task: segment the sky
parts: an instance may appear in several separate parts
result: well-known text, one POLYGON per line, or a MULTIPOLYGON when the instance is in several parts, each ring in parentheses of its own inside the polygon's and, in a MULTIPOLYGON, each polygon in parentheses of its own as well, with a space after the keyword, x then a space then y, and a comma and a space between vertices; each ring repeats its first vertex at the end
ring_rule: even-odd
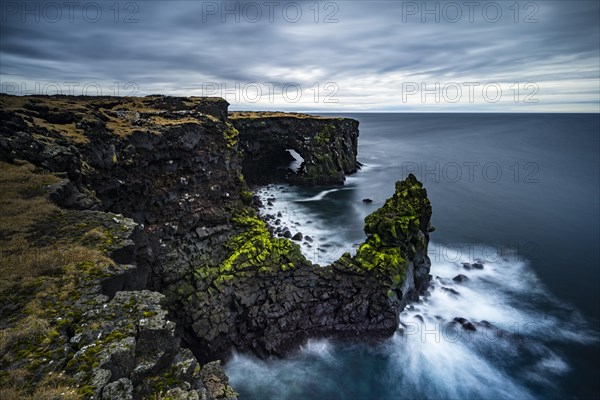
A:
POLYGON ((64 94, 221 96, 230 102, 230 110, 386 112, 600 112, 600 1, 585 1, 259 1, 2 1, 0 12, 0 91, 15 94, 64 94))

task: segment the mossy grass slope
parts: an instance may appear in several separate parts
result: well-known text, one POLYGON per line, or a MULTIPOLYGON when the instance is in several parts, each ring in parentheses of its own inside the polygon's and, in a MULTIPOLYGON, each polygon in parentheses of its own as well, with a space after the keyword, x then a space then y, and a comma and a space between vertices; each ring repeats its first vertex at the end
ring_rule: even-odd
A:
POLYGON ((85 279, 94 279, 108 272, 115 264, 108 256, 113 236, 109 230, 83 222, 69 211, 60 209, 46 199, 44 192, 45 186, 60 180, 53 175, 36 171, 32 165, 24 162, 13 164, 1 162, 0 191, 1 218, 0 227, 0 269, 2 276, 0 283, 0 294, 2 301, 0 332, 0 361, 2 368, 0 376, 3 398, 12 399, 36 399, 55 398, 62 393, 65 398, 81 398, 80 388, 75 387, 73 379, 64 371, 66 360, 71 356, 68 342, 68 332, 81 316, 74 304, 81 296, 80 289, 85 279))

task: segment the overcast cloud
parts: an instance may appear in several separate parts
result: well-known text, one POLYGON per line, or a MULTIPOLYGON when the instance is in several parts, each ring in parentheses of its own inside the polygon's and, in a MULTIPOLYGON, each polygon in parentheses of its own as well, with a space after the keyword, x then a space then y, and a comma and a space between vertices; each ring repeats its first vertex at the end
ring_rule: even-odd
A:
POLYGON ((0 38, 0 77, 3 92, 19 94, 46 93, 130 94, 219 95, 230 101, 232 110, 381 111, 506 111, 527 112, 548 111, 599 112, 600 86, 600 2, 514 1, 441 2, 307 1, 208 2, 194 1, 88 1, 59 2, 2 2, 0 38))

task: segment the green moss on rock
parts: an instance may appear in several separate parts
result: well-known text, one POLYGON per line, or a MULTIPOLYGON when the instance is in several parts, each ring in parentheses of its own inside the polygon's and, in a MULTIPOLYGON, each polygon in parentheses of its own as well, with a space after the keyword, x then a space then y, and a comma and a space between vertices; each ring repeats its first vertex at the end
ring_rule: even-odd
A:
POLYGON ((303 258, 299 246, 284 238, 274 238, 269 232, 264 222, 261 220, 251 211, 246 210, 239 215, 233 218, 233 222, 244 231, 230 239, 226 246, 231 251, 231 255, 220 265, 220 271, 224 273, 247 269, 249 268, 253 269, 263 267, 274 270, 280 268, 284 270, 294 266, 293 262, 303 258))
POLYGON ((315 141, 318 145, 322 146, 326 146, 327 145, 331 142, 332 138, 332 136, 336 134, 335 133, 336 129, 334 125, 330 124, 328 124, 319 131, 315 137, 315 141))
POLYGON ((396 183, 394 195, 385 202, 384 206, 365 218, 365 232, 368 237, 364 244, 359 248, 356 255, 349 263, 362 270, 375 272, 387 282, 391 288, 401 287, 406 279, 407 261, 411 255, 411 248, 414 252, 414 245, 409 239, 419 236, 418 231, 427 232, 427 225, 431 215, 431 206, 427 196, 427 192, 412 173, 404 180, 396 183))
POLYGON ((238 142, 239 132, 232 124, 228 123, 227 122, 227 127, 224 131, 224 137, 228 148, 232 148, 236 146, 238 142))
POLYGON ((378 234, 378 239, 382 245, 395 245, 400 243, 408 236, 409 232, 419 230, 426 231, 428 227, 422 225, 422 221, 428 221, 430 218, 423 218, 427 215, 431 216, 431 208, 426 191, 413 174, 410 174, 406 180, 397 182, 395 192, 392 198, 388 199, 382 208, 379 209, 365 218, 365 232, 370 238, 378 234))
POLYGON ((253 193, 250 191, 246 182, 243 174, 240 174, 239 178, 240 190, 240 198, 243 204, 247 206, 250 206, 252 202, 253 198, 253 193))

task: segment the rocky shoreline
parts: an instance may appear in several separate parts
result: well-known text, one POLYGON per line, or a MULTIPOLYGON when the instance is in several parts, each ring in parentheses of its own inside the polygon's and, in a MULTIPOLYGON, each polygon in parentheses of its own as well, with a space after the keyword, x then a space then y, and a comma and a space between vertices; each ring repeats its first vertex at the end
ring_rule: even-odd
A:
MULTIPOLYGON (((19 341, 2 345, 2 386, 10 385, 11 373, 30 365, 31 379, 21 392, 31 395, 50 373, 65 373, 77 396, 89 398, 144 398, 154 396, 174 398, 223 399, 236 397, 218 363, 235 351, 249 351, 261 357, 284 356, 311 337, 374 339, 391 336, 398 328, 398 315, 408 300, 417 298, 428 285, 430 263, 427 256, 431 211, 426 192, 413 175, 396 184, 396 194, 365 220, 368 239, 359 247, 355 256, 346 254, 328 266, 314 265, 301 254, 299 246, 286 238, 275 238, 255 212, 248 183, 339 184, 357 168, 358 123, 352 119, 313 117, 300 114, 227 112, 227 102, 217 98, 180 98, 157 96, 138 98, 43 96, 20 97, 1 95, 0 158, 8 167, 25 162, 33 166, 32 174, 49 173, 61 179, 45 189, 48 197, 61 208, 61 227, 85 225, 79 230, 52 230, 36 251, 42 251, 60 238, 76 242, 97 229, 98 249, 112 262, 90 274, 84 261, 73 266, 75 300, 65 301, 74 316, 66 321, 58 316, 43 317, 56 334, 42 338, 46 350, 38 351, 38 344, 19 341), (304 159, 297 172, 286 170, 290 148, 304 159)), ((23 320, 3 315, 3 329, 16 329, 23 320)), ((38 226, 53 226, 46 218, 38 226)), ((31 236, 41 233, 39 229, 30 228, 31 236)), ((2 232, 1 238, 10 238, 10 232, 2 232)))

